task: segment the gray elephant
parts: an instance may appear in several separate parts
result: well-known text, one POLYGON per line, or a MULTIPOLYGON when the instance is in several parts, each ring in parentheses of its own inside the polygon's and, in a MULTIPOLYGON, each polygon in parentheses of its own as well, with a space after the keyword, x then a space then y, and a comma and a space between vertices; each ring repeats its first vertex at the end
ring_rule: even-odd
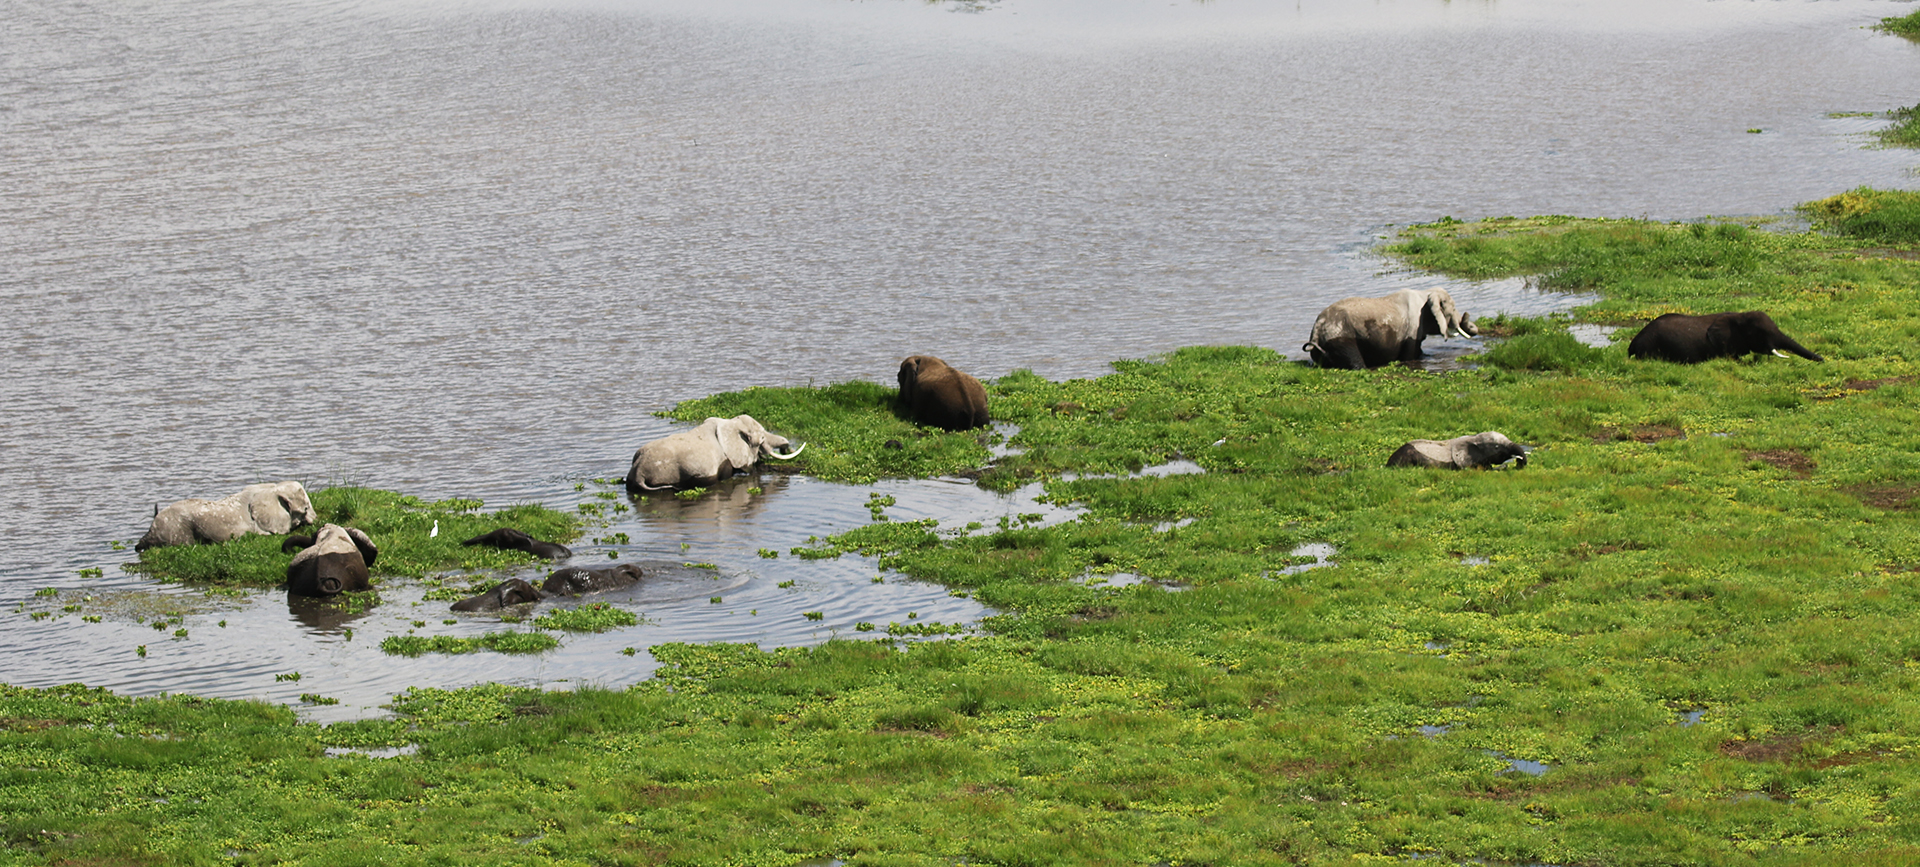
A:
POLYGON ((625 588, 638 583, 643 576, 642 570, 631 563, 598 567, 569 567, 554 571, 540 588, 548 596, 572 596, 625 588))
POLYGON ((378 551, 372 540, 361 530, 327 523, 313 536, 289 536, 282 544, 282 551, 298 550, 286 569, 288 590, 296 594, 310 596, 330 596, 349 591, 362 591, 370 589, 369 569, 377 559, 378 551))
POLYGON ((790 440, 768 431, 752 417, 744 414, 728 419, 710 417, 694 428, 676 433, 644 445, 635 452, 626 482, 629 490, 656 491, 708 485, 750 468, 762 456, 783 460, 797 458, 805 445, 784 454, 777 450, 790 444, 790 440))
POLYGON ((939 358, 917 354, 902 360, 897 375, 900 406, 914 422, 939 427, 952 432, 985 426, 990 422, 984 386, 975 377, 953 368, 939 358))
POLYGON ((465 612, 494 611, 522 604, 541 601, 544 597, 541 591, 523 579, 513 578, 502 582, 486 592, 456 602, 451 606, 451 610, 465 612))
POLYGON ((565 546, 536 539, 523 531, 509 527, 503 527, 461 542, 464 547, 477 545, 507 550, 517 550, 548 560, 558 560, 570 558, 573 552, 565 546))
POLYGON ((1699 315, 1669 313, 1652 320, 1633 338, 1628 347, 1628 356, 1638 359, 1654 359, 1686 364, 1694 364, 1721 357, 1739 357, 1755 353, 1772 353, 1783 357, 1789 352, 1814 361, 1825 361, 1822 357, 1783 333, 1766 312, 1756 310, 1699 315))
POLYGON ((317 522, 317 515, 303 486, 294 480, 250 485, 238 492, 218 500, 187 499, 175 502, 156 512, 149 529, 135 545, 136 552, 164 546, 225 542, 243 535, 254 534, 280 535, 317 522))
POLYGON ((1488 468, 1513 459, 1516 470, 1527 465, 1527 449, 1497 432, 1489 431, 1443 441, 1427 440, 1413 440, 1398 448, 1387 461, 1387 467, 1430 467, 1448 469, 1488 468))
POLYGON ((1327 307, 1317 317, 1308 341, 1303 348, 1320 368, 1363 369, 1399 362, 1411 362, 1423 357, 1422 341, 1429 336, 1477 336, 1479 332, 1467 315, 1459 311, 1447 290, 1435 288, 1426 290, 1402 289, 1382 298, 1348 298, 1327 307))

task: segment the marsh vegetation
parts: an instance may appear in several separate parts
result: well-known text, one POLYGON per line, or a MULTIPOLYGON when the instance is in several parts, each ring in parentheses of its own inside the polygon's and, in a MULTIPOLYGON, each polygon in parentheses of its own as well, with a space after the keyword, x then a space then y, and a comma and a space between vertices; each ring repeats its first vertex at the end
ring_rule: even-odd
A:
POLYGON ((1472 278, 1521 274, 1602 297, 1568 318, 1509 320, 1477 369, 1318 371, 1258 347, 1199 347, 1115 364, 1111 375, 1057 382, 1017 371, 990 386, 1005 453, 989 465, 991 436, 915 430, 893 415, 887 389, 862 383, 727 393, 680 406, 685 418, 746 412, 810 446, 796 470, 835 479, 977 471, 981 485, 1043 484, 1045 501, 1081 508, 1078 520, 948 529, 930 521, 880 520, 781 554, 828 558, 856 551, 1002 610, 981 635, 904 646, 873 636, 766 652, 749 645, 656 645, 657 676, 628 690, 415 689, 393 701, 394 719, 314 726, 271 704, 0 687, 0 853, 14 862, 792 864, 822 857, 858 864, 1337 863, 1376 861, 1585 864, 1909 863, 1920 849, 1919 672, 1920 432, 1913 424, 1920 277, 1907 195, 1861 190, 1808 206, 1831 230, 1783 234, 1749 224, 1538 218, 1411 226, 1386 249, 1411 265, 1472 278), (1627 360, 1623 340, 1595 348, 1569 337, 1570 322, 1633 325, 1663 313, 1759 308, 1829 360, 1720 360, 1689 366, 1627 360), (1383 467, 1403 441, 1494 429, 1536 447, 1527 469, 1454 472, 1383 467), (1303 542, 1331 544, 1335 562, 1304 570, 1303 542), (1203 471, 1159 476, 1136 471, 1179 457, 1203 471), (1087 576, 1150 578, 1114 588, 1087 576))

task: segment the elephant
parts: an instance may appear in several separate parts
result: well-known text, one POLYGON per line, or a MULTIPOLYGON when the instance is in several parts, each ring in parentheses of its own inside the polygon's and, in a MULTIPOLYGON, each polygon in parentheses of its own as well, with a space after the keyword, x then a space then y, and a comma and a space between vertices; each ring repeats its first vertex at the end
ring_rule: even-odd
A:
POLYGON ((642 579, 642 570, 631 563, 599 567, 569 567, 554 571, 540 588, 544 593, 551 596, 575 596, 589 593, 620 589, 634 585, 642 579))
POLYGON ((523 531, 508 526, 462 541, 463 546, 479 545, 508 550, 517 550, 548 560, 562 560, 572 557, 571 549, 558 544, 535 539, 523 531))
POLYGON ((783 455, 778 449, 790 445, 790 440, 768 431, 751 416, 742 414, 729 419, 710 417, 694 428, 676 433, 644 445, 634 453, 626 484, 628 490, 655 491, 708 485, 752 467, 761 456, 782 460, 796 458, 804 448, 804 444, 783 455))
POLYGON ((1398 362, 1411 362, 1423 357, 1422 342, 1427 336, 1476 336, 1480 333, 1467 315, 1459 311, 1447 290, 1435 288, 1426 290, 1402 289, 1382 298, 1347 298, 1323 309, 1317 317, 1308 342, 1302 347, 1318 367, 1359 370, 1398 362))
POLYGON ((1824 362, 1823 358, 1780 331, 1769 315, 1762 310, 1701 315, 1663 314, 1650 322, 1628 343, 1628 356, 1638 359, 1656 359, 1685 364, 1694 364, 1720 357, 1739 357, 1754 353, 1771 353, 1785 357, 1783 350, 1817 362, 1824 362))
POLYGON ((371 588, 368 569, 376 560, 378 551, 372 540, 358 528, 343 528, 335 524, 326 524, 313 536, 289 536, 282 544, 282 552, 298 550, 287 567, 287 585, 291 592, 308 596, 331 596, 348 591, 363 591, 371 588))
POLYGON ((1443 441, 1427 440, 1413 440, 1402 446, 1391 455, 1387 462, 1387 467, 1431 467, 1449 469, 1488 468, 1513 459, 1516 470, 1527 465, 1527 449, 1498 432, 1488 431, 1443 441))
POLYGON ((318 517, 303 486, 294 480, 250 485, 220 500, 185 499, 157 510, 148 530, 134 547, 137 553, 155 547, 203 543, 221 543, 248 534, 283 535, 295 528, 317 523, 318 517))
POLYGON ((950 431, 960 431, 985 426, 990 422, 985 389, 975 377, 953 368, 939 358, 926 355, 915 355, 902 360, 898 371, 899 405, 915 423, 935 426, 950 431))
POLYGON ((467 598, 453 604, 451 610, 464 612, 493 611, 543 599, 545 594, 524 579, 514 578, 502 582, 486 592, 467 598))

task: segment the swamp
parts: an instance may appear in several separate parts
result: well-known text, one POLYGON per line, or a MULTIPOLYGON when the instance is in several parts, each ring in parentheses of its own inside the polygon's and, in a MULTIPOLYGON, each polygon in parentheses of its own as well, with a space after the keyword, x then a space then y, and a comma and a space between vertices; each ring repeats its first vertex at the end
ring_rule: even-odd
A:
POLYGON ((0 434, 0 865, 164 864, 915 865, 1887 865, 1920 862, 1920 545, 1919 194, 1913 193, 1919 14, 1879 0, 1816 3, 1012 0, 155 0, 138 4, 0 2, 0 297, 10 309, 0 434), (160 505, 284 478, 303 482, 322 521, 359 527, 381 545, 371 590, 318 601, 288 593, 279 537, 132 551, 160 505), (1447 289, 1479 326, 1478 338, 1428 338, 1424 361, 1363 371, 1317 370, 1298 348, 1322 306, 1406 289, 1447 289), (711 417, 748 413, 807 450, 703 489, 639 495, 620 484, 636 446, 711 417), (1634 332, 1661 314, 1761 310, 1825 361, 1764 355, 1684 365, 1628 357, 1634 332), (892 369, 912 354, 935 354, 985 381, 994 425, 952 434, 901 419, 892 369), (562 566, 637 566, 638 585, 469 613, 452 602, 562 566), (1526 464, 1465 471, 1386 467, 1402 443, 1485 431, 1529 447, 1526 464), (563 563, 459 543, 505 525, 573 549, 563 563))
POLYGON ((775 555, 826 559, 855 552, 998 609, 979 633, 935 642, 845 639, 780 650, 725 643, 655 645, 655 676, 628 689, 412 688, 391 703, 396 717, 315 725, 276 705, 175 696, 139 699, 81 687, 3 690, 7 857, 23 863, 827 863, 1346 863, 1417 860, 1541 864, 1907 863, 1920 852, 1920 727, 1920 519, 1920 433, 1913 424, 1920 235, 1852 234, 1829 213, 1912 227, 1920 195, 1862 189, 1807 205, 1820 229, 1775 232, 1738 222, 1667 223, 1551 217, 1413 225, 1386 249, 1416 265, 1468 276, 1527 274, 1601 296, 1572 316, 1487 321, 1503 338, 1466 370, 1322 371, 1253 347, 1194 347, 1065 382, 1016 371, 990 383, 993 417, 1019 429, 992 464, 983 436, 915 431, 890 412, 888 389, 866 384, 750 389, 681 404, 683 418, 745 411, 811 445, 794 471, 850 480, 987 466, 981 486, 1043 485, 1045 501, 1080 509, 1074 520, 976 527, 891 519, 878 499, 867 524, 775 555), (1569 324, 1630 325, 1663 312, 1761 307, 1828 360, 1756 357, 1687 366, 1627 359, 1622 330, 1604 347, 1572 338, 1569 324), (1430 433, 1496 429, 1534 448, 1526 468, 1455 472, 1384 467, 1395 445, 1430 433), (1301 570, 1303 543, 1330 544, 1333 562, 1301 570), (1179 458, 1202 471, 1157 475, 1137 471, 1179 458), (1086 577, 1123 573, 1148 579, 1110 587, 1086 577))

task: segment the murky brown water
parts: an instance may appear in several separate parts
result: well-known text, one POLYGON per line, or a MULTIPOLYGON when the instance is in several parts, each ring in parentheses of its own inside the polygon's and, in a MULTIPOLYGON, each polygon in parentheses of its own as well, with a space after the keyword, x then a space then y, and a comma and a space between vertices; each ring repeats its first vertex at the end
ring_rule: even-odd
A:
POLYGON ((348 716, 411 684, 632 682, 652 664, 618 650, 668 640, 814 641, 861 621, 977 618, 977 605, 895 577, 873 585, 871 562, 763 560, 755 552, 865 523, 868 492, 892 491, 898 516, 1027 513, 1034 505, 939 481, 850 488, 791 478, 754 506, 717 504, 705 518, 644 512, 622 527, 631 560, 716 562, 721 576, 625 601, 651 621, 537 656, 387 658, 374 648, 381 634, 483 632, 395 589, 352 626, 309 623, 271 593, 167 628, 34 606, 88 592, 180 593, 123 575, 109 541, 136 538, 155 504, 281 477, 572 508, 576 480, 619 475, 636 445, 669 429, 651 413, 683 398, 742 387, 890 378, 899 357, 930 352, 986 378, 1024 367, 1053 378, 1099 375, 1108 361, 1210 342, 1266 345, 1294 354, 1326 302, 1414 285, 1447 285, 1471 314, 1547 312, 1573 303, 1511 282, 1468 286, 1392 272, 1366 249, 1393 225, 1438 218, 1547 213, 1668 218, 1765 214, 1858 185, 1912 187, 1913 153, 1862 147, 1876 120, 1828 116, 1910 104, 1920 47, 1861 28, 1906 6, 1874 0, 1550 0, 1337 2, 1006 0, 973 14, 906 0, 743 0, 715 10, 676 0, 528 3, 157 0, 140 4, 0 0, 0 402, 1 680, 295 700, 301 692, 339 697, 348 716))

